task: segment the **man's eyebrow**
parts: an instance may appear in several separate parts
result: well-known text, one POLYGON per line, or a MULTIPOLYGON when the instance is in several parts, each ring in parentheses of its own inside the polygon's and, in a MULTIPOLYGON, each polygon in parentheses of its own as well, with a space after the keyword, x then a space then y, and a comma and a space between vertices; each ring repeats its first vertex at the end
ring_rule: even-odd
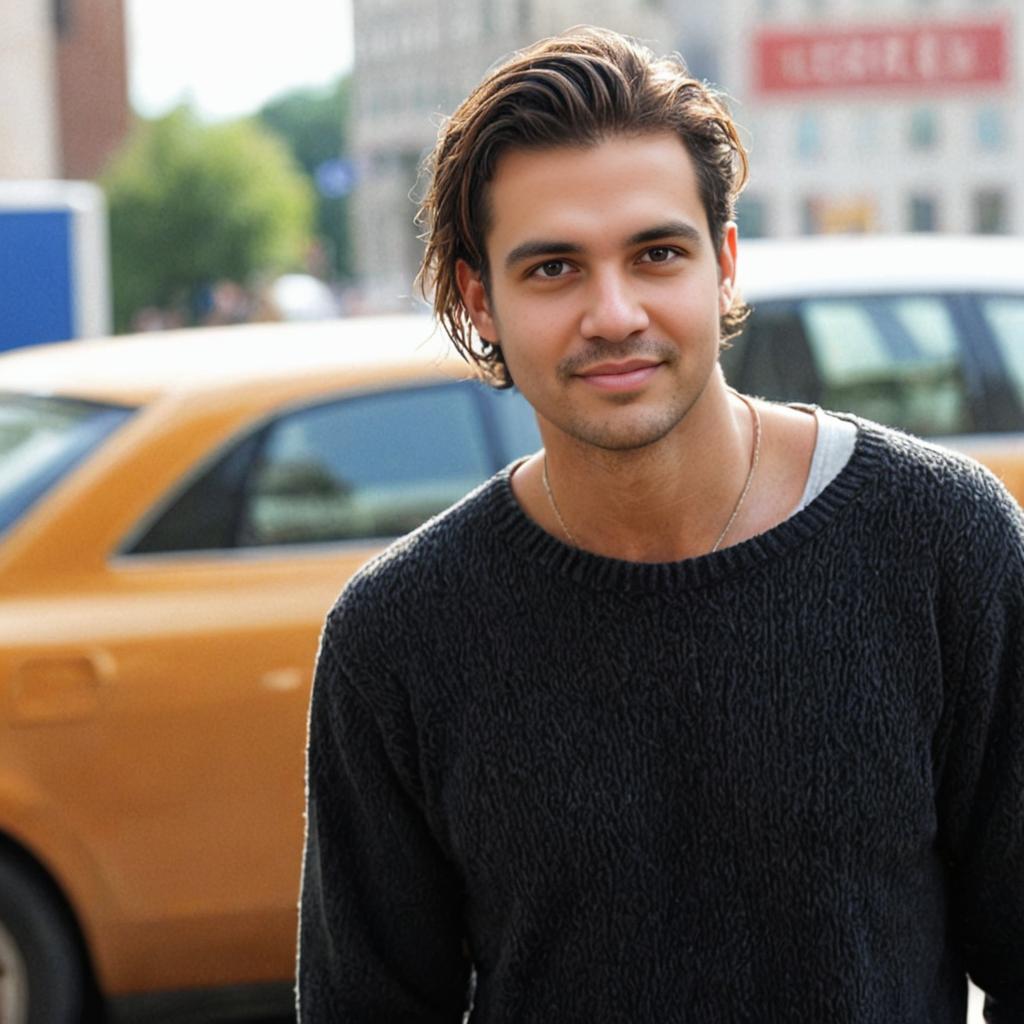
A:
POLYGON ((578 254, 582 252, 582 247, 578 244, 553 240, 536 240, 526 242, 513 248, 506 257, 505 262, 506 269, 510 269, 523 261, 545 256, 551 256, 565 254, 578 254))
MULTIPOLYGON (((581 254, 583 247, 578 244, 565 241, 540 239, 525 242, 512 249, 504 259, 507 270, 524 261, 549 256, 581 254)), ((626 239, 626 245, 633 246, 668 239, 682 239, 695 246, 701 244, 703 240, 700 231, 693 225, 684 221, 669 221, 640 231, 626 239)))
POLYGON ((682 239, 696 246, 701 244, 703 240, 700 231, 693 225, 683 221, 670 221, 638 232, 627 239, 627 244, 633 246, 673 238, 682 239))

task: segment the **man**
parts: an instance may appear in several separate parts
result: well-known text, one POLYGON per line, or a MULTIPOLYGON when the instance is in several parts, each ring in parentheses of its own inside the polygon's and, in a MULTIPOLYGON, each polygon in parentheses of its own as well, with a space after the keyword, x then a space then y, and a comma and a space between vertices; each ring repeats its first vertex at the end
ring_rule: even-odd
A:
POLYGON ((733 203, 747 173, 744 152, 725 108, 681 66, 608 31, 580 30, 529 48, 489 75, 443 128, 423 212, 436 310, 456 344, 498 385, 514 381, 535 410, 545 446, 376 559, 351 583, 326 622, 310 716, 308 833, 301 908, 299 995, 302 1021, 458 1022, 472 1001, 472 1022, 963 1022, 968 972, 989 994, 989 1021, 1024 1022, 1024 527, 1020 511, 993 478, 973 463, 865 422, 752 400, 729 390, 716 361, 721 341, 742 320, 733 203))

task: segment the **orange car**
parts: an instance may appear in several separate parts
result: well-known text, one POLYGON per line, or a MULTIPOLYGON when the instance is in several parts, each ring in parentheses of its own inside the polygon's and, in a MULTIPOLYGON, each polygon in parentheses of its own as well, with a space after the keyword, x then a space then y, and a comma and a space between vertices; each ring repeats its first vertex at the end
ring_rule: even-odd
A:
POLYGON ((0 792, 0 1020, 61 1022, 111 1006, 127 1013, 237 995, 239 1007, 287 1011, 291 997, 302 830, 305 717, 312 666, 324 614, 349 575, 389 539, 414 527, 539 442, 532 413, 520 397, 461 380, 467 372, 423 317, 408 316, 313 324, 223 328, 23 349, 0 358, 0 792))

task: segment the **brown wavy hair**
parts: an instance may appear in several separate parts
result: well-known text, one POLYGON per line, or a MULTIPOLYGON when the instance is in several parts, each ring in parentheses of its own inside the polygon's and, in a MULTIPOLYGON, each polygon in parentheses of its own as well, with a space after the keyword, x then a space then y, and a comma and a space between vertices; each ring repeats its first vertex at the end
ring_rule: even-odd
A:
MULTIPOLYGON (((748 159, 736 127, 720 96, 705 83, 692 78, 680 56, 658 58, 634 39, 603 29, 581 26, 520 51, 490 73, 445 122, 426 166, 430 182, 417 214, 426 246, 417 281, 458 351, 495 387, 508 387, 512 383, 497 340, 476 339, 456 282, 456 261, 465 260, 490 288, 485 242, 490 226, 488 187, 501 155, 509 149, 543 149, 566 146, 594 146, 611 136, 674 132, 686 147, 696 171, 700 195, 716 252, 748 174, 748 159)), ((736 335, 749 311, 738 297, 721 319, 722 341, 736 335)))

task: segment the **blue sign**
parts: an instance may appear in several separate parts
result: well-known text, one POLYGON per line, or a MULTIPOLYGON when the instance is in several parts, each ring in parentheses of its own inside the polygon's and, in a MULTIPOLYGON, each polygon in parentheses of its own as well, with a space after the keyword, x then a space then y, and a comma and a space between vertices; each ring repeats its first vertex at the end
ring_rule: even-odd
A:
POLYGON ((93 183, 65 181, 5 181, 0 181, 0 349, 109 334, 110 327, 109 259, 105 202, 100 188, 93 183))
POLYGON ((316 186, 321 195, 327 198, 340 198, 350 194, 358 180, 358 176, 354 162, 344 158, 333 158, 322 162, 315 168, 314 177, 316 186))
POLYGON ((75 336, 74 309, 71 256, 71 210, 32 209, 19 211, 0 210, 0 349, 23 345, 70 339, 75 336))

